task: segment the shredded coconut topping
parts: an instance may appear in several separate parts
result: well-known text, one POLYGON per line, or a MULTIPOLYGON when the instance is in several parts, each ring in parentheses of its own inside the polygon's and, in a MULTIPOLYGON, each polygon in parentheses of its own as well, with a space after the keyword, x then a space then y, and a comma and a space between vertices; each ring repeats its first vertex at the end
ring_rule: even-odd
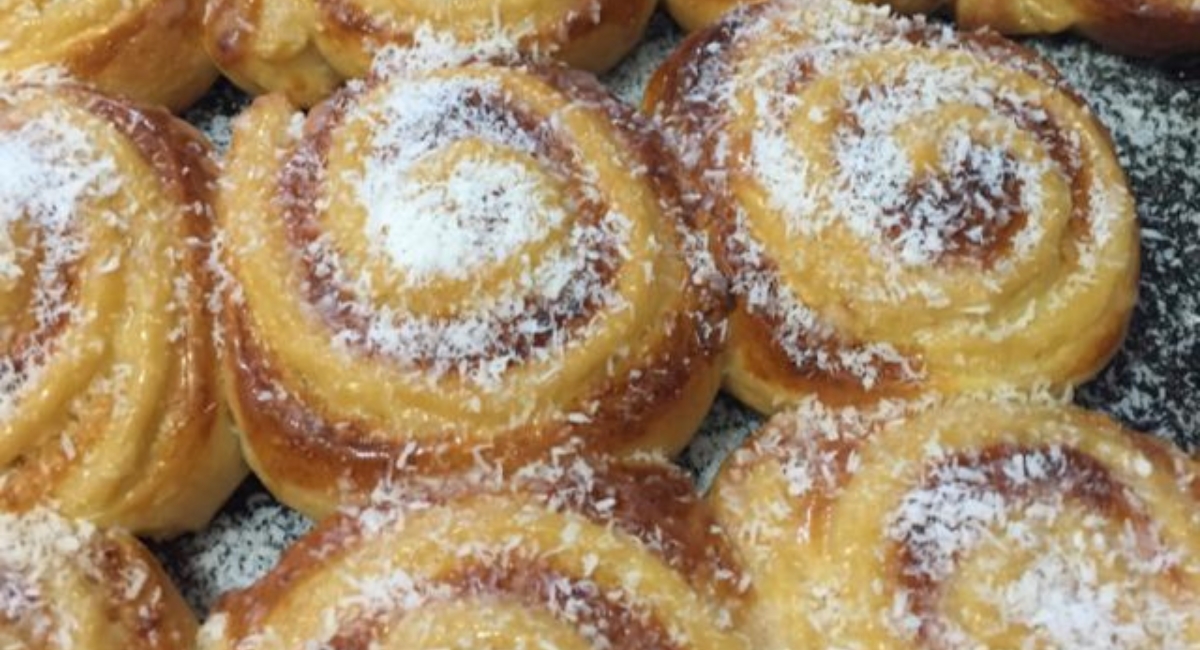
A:
POLYGON ((38 583, 53 575, 54 571, 78 556, 81 551, 96 538, 96 530, 91 524, 72 522, 47 510, 36 510, 23 516, 0 512, 0 564, 6 571, 28 577, 29 583, 38 583))
POLYGON ((34 638, 47 638, 57 647, 70 647, 75 622, 68 612, 71 604, 52 600, 54 582, 61 573, 89 569, 86 565, 86 549, 97 540, 97 531, 87 523, 73 523, 46 510, 38 510, 25 515, 0 514, 0 625, 14 624, 29 631, 34 638))
POLYGON ((481 61, 512 62, 530 58, 538 59, 537 53, 522 52, 514 34, 505 32, 500 25, 493 25, 477 32, 481 37, 466 43, 450 32, 424 23, 413 34, 411 43, 402 47, 391 45, 382 48, 375 54, 371 71, 373 75, 384 78, 399 78, 424 72, 455 67, 481 61))
MULTIPOLYGON (((577 445, 567 445, 509 475, 482 460, 475 470, 446 483, 411 472, 402 458, 394 481, 380 487, 367 507, 348 508, 332 523, 353 528, 317 533, 324 545, 298 546, 323 574, 320 584, 338 594, 320 616, 320 628, 309 641, 320 645, 347 633, 375 638, 413 611, 451 603, 472 607, 501 605, 537 614, 519 621, 526 625, 548 615, 595 648, 631 647, 632 639, 647 647, 691 647, 695 626, 675 624, 678 606, 694 609, 718 631, 731 632, 733 616, 727 604, 684 593, 663 598, 662 589, 677 591, 685 583, 709 586, 700 576, 680 574, 681 580, 644 585, 640 562, 661 562, 675 570, 686 569, 678 543, 691 543, 719 564, 718 554, 702 539, 677 539, 652 519, 629 521, 641 489, 655 490, 662 480, 673 489, 688 486, 685 476, 659 460, 644 460, 648 474, 621 475, 629 466, 579 455, 577 445), (378 545, 400 550, 409 560, 402 562, 377 553, 378 545), (493 507, 505 511, 502 517, 487 514, 493 507)), ((238 650, 253 650, 278 633, 269 627, 237 641, 238 650)), ((745 591, 736 574, 722 570, 711 575, 717 582, 745 591)), ((223 614, 206 626, 205 635, 219 639, 228 627, 223 614)), ((691 611, 677 620, 692 619, 691 611)), ((276 604, 286 609, 288 598, 276 604)), ((679 498, 696 498, 684 491, 679 498)), ((234 597, 255 597, 253 592, 234 597)))
MULTIPOLYGON (((1116 535, 1110 522, 1097 514, 1077 515, 1079 530, 1066 535, 1046 534, 1073 511, 1084 512, 1066 492, 1102 489, 1099 476, 1075 476, 1063 448, 1053 446, 1046 449, 1021 452, 1003 459, 998 478, 978 466, 979 459, 936 465, 925 485, 905 494, 888 527, 888 536, 911 552, 913 563, 905 569, 910 577, 937 585, 949 584, 960 564, 973 554, 1012 558, 1024 555, 1033 558, 1014 579, 988 579, 976 589, 985 602, 994 604, 1003 617, 995 625, 1022 625, 1030 631, 1023 647, 1034 647, 1039 641, 1055 647, 1083 647, 1113 649, 1156 647, 1182 649, 1190 646, 1188 635, 1200 619, 1153 585, 1181 567, 1179 554, 1164 549, 1159 540, 1146 541, 1155 531, 1139 531, 1130 522, 1116 535), (998 491, 997 481, 1003 481, 1005 492, 998 491), (1125 572, 1125 577, 1113 578, 1113 572, 1125 572)), ((931 634, 950 647, 965 647, 979 630, 969 631, 947 617, 931 623, 908 613, 892 621, 908 635, 931 634)), ((902 589, 895 598, 911 603, 918 597, 902 589)), ((1146 507, 1131 494, 1124 495, 1140 513, 1146 507)), ((1000 575, 1000 559, 995 559, 994 575, 1000 575)))
POLYGON ((1042 446, 1014 443, 972 448, 957 440, 968 419, 940 419, 941 409, 1024 414, 1031 408, 1053 412, 1064 396, 1004 393, 989 397, 989 406, 971 399, 946 403, 930 397, 920 403, 883 403, 867 409, 825 407, 814 401, 775 419, 750 444, 735 453, 727 471, 736 485, 747 468, 769 459, 779 468, 794 504, 760 503, 738 490, 722 489, 725 509, 734 509, 744 546, 768 553, 773 544, 811 544, 831 562, 856 561, 853 554, 874 554, 886 575, 870 585, 843 582, 836 569, 798 588, 813 603, 807 619, 836 646, 859 649, 856 627, 863 617, 882 617, 894 638, 933 647, 966 648, 1003 638, 1021 648, 1189 648, 1200 633, 1200 595, 1191 590, 1200 571, 1200 559, 1189 539, 1200 518, 1175 519, 1174 502, 1161 506, 1147 501, 1150 495, 1138 481, 1157 471, 1175 472, 1182 478, 1174 495, 1189 503, 1195 471, 1181 454, 1165 468, 1152 464, 1135 445, 1104 442, 1090 454, 1079 441, 1114 433, 1090 430, 1086 419, 1046 417, 1042 446), (882 539, 871 538, 874 527, 844 528, 859 515, 880 518, 882 539), (840 555, 843 541, 828 535, 856 536, 863 547, 840 555), (885 596, 882 611, 860 609, 869 594, 885 596), (821 535, 811 534, 819 519, 821 535))
MULTIPOLYGON (((484 391, 498 389, 511 368, 554 358, 572 345, 582 345, 611 316, 631 308, 617 287, 629 276, 644 284, 653 281, 654 262, 665 243, 653 239, 631 243, 632 222, 604 194, 594 162, 581 157, 571 136, 562 133, 560 112, 542 115, 489 76, 484 63, 468 74, 446 76, 412 73, 367 90, 366 100, 348 104, 343 124, 365 123, 371 127, 363 171, 324 169, 325 182, 344 182, 365 214, 364 235, 371 256, 394 269, 402 291, 434 291, 445 282, 495 285, 446 302, 445 309, 431 314, 401 301, 379 304, 371 298, 376 287, 368 271, 347 260, 336 240, 323 235, 304 251, 322 285, 336 287, 323 292, 316 305, 322 312, 347 315, 360 326, 336 328, 334 344, 348 352, 362 345, 393 360, 419 382, 435 382, 452 373, 484 391), (647 263, 633 263, 632 248, 643 249, 647 263)), ((560 111, 589 109, 570 101, 560 111)), ((647 170, 635 169, 631 173, 641 179, 647 170)))
MULTIPOLYGON (((0 285, 10 290, 20 283, 33 284, 30 309, 35 318, 37 330, 27 339, 35 343, 22 349, 17 356, 7 355, 0 361, 0 420, 12 411, 24 388, 32 383, 48 350, 43 345, 50 331, 63 321, 84 316, 75 314, 67 295, 69 289, 64 270, 79 261, 86 251, 85 226, 78 218, 85 203, 110 197, 119 190, 114 161, 98 152, 84 132, 65 125, 62 117, 50 114, 24 121, 14 128, 0 128, 0 285)), ((14 335, 10 332, 0 332, 5 341, 14 335)))
MULTIPOLYGON (((989 231, 1008 227, 1018 215, 1045 215, 1042 196, 1023 190, 1014 205, 1008 202, 1009 185, 1033 191, 1046 173, 1055 173, 1047 161, 1021 165, 1007 154, 1003 138, 1013 136, 995 133, 999 145, 982 146, 968 125, 955 122, 937 135, 935 162, 936 172, 921 170, 903 141, 907 129, 925 122, 948 105, 969 106, 991 112, 1000 110, 997 97, 1010 104, 1018 100, 997 88, 996 82, 967 67, 956 69, 918 63, 905 66, 899 74, 884 76, 871 87, 843 89, 844 98, 858 102, 846 108, 846 115, 856 127, 840 126, 835 141, 837 175, 833 180, 832 200, 836 213, 817 214, 815 219, 806 216, 796 228, 811 235, 840 222, 873 246, 873 253, 904 266, 924 267, 939 261, 958 246, 985 246, 989 231)), ((1033 218, 1023 236, 1026 250, 1044 235, 1039 218, 1033 218)), ((760 161, 767 168, 775 162, 760 161)))
POLYGON ((517 58, 547 60, 571 42, 570 27, 602 25, 604 4, 613 0, 586 0, 557 5, 553 10, 544 6, 498 0, 484 11, 482 6, 467 8, 452 6, 430 5, 416 9, 411 5, 403 9, 382 14, 376 11, 374 17, 377 22, 395 31, 411 31, 411 43, 402 47, 386 46, 377 54, 375 67, 410 70, 444 68, 480 60, 510 60, 517 58))
POLYGON ((404 275, 416 282, 429 276, 465 277, 473 274, 482 263, 503 260, 566 221, 566 209, 555 205, 546 186, 531 173, 537 149, 536 140, 508 115, 497 115, 486 107, 455 106, 456 100, 470 95, 472 90, 499 94, 501 89, 488 86, 477 88, 466 82, 427 82, 396 86, 378 120, 389 127, 375 132, 364 176, 358 187, 359 199, 367 209, 368 239, 378 243, 404 275), (477 137, 480 132, 493 143, 502 143, 523 157, 517 160, 498 160, 480 155, 458 160, 445 178, 433 184, 413 171, 445 147, 477 137))
MULTIPOLYGON (((1141 429, 1196 446, 1200 437, 1200 364, 1195 363, 1200 328, 1196 327, 1200 296, 1195 275, 1186 271, 1200 263, 1200 238, 1187 236, 1200 230, 1200 213, 1192 208, 1200 202, 1200 166, 1195 166, 1200 140, 1200 104, 1197 87, 1149 65, 1098 51, 1078 38, 1024 41, 1054 62, 1112 129, 1140 202, 1146 253, 1138 320, 1129 343, 1104 380, 1082 389, 1085 404, 1114 414, 1141 429)), ((160 550, 179 570, 181 584, 201 613, 230 588, 246 586, 273 566, 276 555, 308 527, 308 522, 258 490, 248 503, 241 499, 226 509, 214 528, 160 550)), ((759 417, 727 397, 721 398, 684 462, 707 480, 730 449, 761 424, 759 417)), ((655 17, 648 39, 629 62, 606 79, 630 105, 640 102, 645 81, 682 36, 662 12, 655 17)), ((187 117, 220 145, 228 141, 228 119, 249 100, 224 83, 187 117)))
POLYGON ((934 336, 933 330, 915 332, 912 341, 856 340, 846 314, 810 306, 806 294, 830 291, 853 297, 852 311, 887 309, 914 301, 954 315, 935 328, 998 341, 1027 327, 1031 318, 1052 318, 1075 302, 1072 297, 1095 285, 1114 232, 1133 218, 1126 189, 1097 182, 1074 194, 1068 189, 1093 177, 1080 171, 1107 154, 1086 149, 1074 129, 1089 118, 1049 67, 919 18, 894 18, 888 10, 843 3, 779 3, 743 10, 727 20, 727 30, 684 63, 682 99, 659 115, 684 159, 704 187, 693 200, 727 227, 725 253, 734 271, 733 286, 752 312, 770 321, 777 343, 796 367, 850 375, 870 390, 885 373, 909 382, 923 379, 919 347, 934 336), (990 314, 986 296, 1007 296, 1036 263, 1048 237, 1070 237, 1079 262, 1064 273, 1036 314, 1023 310, 990 314), (747 206, 758 192, 796 240, 814 245, 785 247, 762 239, 763 222, 747 206), (976 267, 982 276, 969 304, 961 304, 963 271, 976 267), (846 265, 834 241, 861 247, 866 263, 846 265), (791 286, 792 277, 819 277, 820 287, 791 286), (1077 237, 1063 223, 1087 224, 1088 234, 1077 237))

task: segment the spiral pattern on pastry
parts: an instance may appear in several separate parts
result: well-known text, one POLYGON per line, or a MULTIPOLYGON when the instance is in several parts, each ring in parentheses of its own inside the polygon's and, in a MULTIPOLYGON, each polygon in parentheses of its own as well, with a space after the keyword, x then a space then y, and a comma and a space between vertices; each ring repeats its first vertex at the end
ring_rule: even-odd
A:
MULTIPOLYGON (((1055 34, 1073 30, 1119 52, 1135 56, 1159 57, 1200 53, 1200 5, 1190 0, 874 0, 874 4, 886 4, 904 13, 950 11, 963 29, 972 30, 986 27, 1008 35, 1055 34)), ((725 13, 739 7, 757 3, 763 0, 665 0, 672 15, 685 30, 693 31, 713 24, 725 13)))
POLYGON ((823 408, 813 405, 777 417, 723 467, 711 498, 750 575, 754 596, 750 625, 758 648, 937 649, 960 648, 1191 648, 1200 642, 1200 465, 1162 442, 1123 429, 1105 416, 1062 405, 1033 402, 963 400, 914 413, 894 402, 864 410, 823 408))
POLYGON ((225 596, 199 636, 201 650, 270 650, 316 646, 353 650, 372 648, 605 648, 746 650, 737 629, 745 596, 741 575, 726 540, 686 476, 662 463, 611 465, 568 455, 527 467, 508 478, 486 466, 469 480, 381 493, 401 496, 398 500, 382 498, 366 510, 332 517, 288 551, 273 572, 251 588, 225 596))
POLYGON ((279 95, 261 99, 237 124, 219 209, 227 240, 225 257, 233 280, 225 311, 233 400, 252 466, 282 501, 316 516, 369 492, 400 455, 412 457, 432 475, 469 468, 480 455, 509 467, 578 437, 594 452, 676 452, 688 442, 717 393, 725 304, 710 254, 682 217, 670 158, 652 130, 584 73, 543 66, 508 67, 479 63, 460 67, 399 70, 349 89, 302 120, 279 95))
POLYGON ((202 526, 246 473, 221 400, 209 300, 214 284, 209 265, 213 220, 210 197, 216 169, 202 136, 161 109, 139 108, 63 80, 24 78, 0 86, 0 508, 21 510, 52 501, 64 514, 159 536, 202 526))
POLYGON ((697 220, 723 244, 719 260, 739 301, 731 323, 729 388, 754 408, 769 412, 814 394, 834 404, 931 391, 950 393, 1042 384, 1069 387, 1090 377, 1105 364, 1121 343, 1135 301, 1139 242, 1134 204, 1106 131, 1047 62, 999 37, 970 34, 848 3, 776 2, 736 11, 714 28, 693 36, 661 67, 645 98, 688 167, 697 220))
POLYGON ((20 515, 0 513, 0 647, 35 650, 185 650, 195 647, 197 624, 191 612, 152 555, 134 537, 122 532, 98 529, 87 523, 72 521, 43 508, 20 515))
POLYGON ((341 80, 366 76, 378 51, 388 45, 406 45, 428 38, 446 38, 481 48, 501 44, 533 55, 549 56, 572 66, 600 73, 612 67, 639 43, 657 3, 653 0, 476 0, 464 2, 431 2, 421 0, 208 0, 205 22, 206 44, 214 59, 228 75, 249 92, 284 92, 295 103, 308 107, 329 96, 341 80))
POLYGON ((203 0, 83 0, 68 2, 47 2, 36 0, 5 0, 0 6, 0 73, 45 66, 58 68, 105 91, 139 101, 181 110, 203 95, 217 78, 218 72, 201 44, 203 0))

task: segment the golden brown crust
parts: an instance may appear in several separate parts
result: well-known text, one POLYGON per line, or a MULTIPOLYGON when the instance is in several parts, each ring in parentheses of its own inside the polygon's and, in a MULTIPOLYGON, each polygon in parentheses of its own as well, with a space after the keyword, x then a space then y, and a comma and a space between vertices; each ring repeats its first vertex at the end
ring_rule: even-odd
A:
MULTIPOLYGON (((310 114, 302 130, 293 125, 291 109, 280 97, 261 98, 237 126, 220 213, 230 242, 226 257, 238 287, 226 295, 225 324, 231 397, 251 464, 281 499, 311 514, 326 514, 339 500, 361 500, 401 457, 426 474, 452 474, 471 467, 481 458, 513 468, 577 438, 591 451, 620 454, 642 451, 675 453, 690 439, 718 389, 725 303, 712 278, 696 266, 707 253, 684 226, 670 158, 653 132, 586 75, 555 67, 503 67, 476 65, 372 81, 342 93, 310 114), (398 146, 420 149, 426 172, 448 176, 446 182, 411 184, 409 199, 369 205, 370 168, 407 154, 400 148, 382 154, 370 149, 409 119, 435 121, 403 136, 398 146), (427 210, 450 210, 444 218, 468 224, 448 237, 402 205, 444 185, 466 194, 436 197, 427 210), (381 248, 391 229, 435 228, 412 246, 401 239, 381 248), (492 200, 534 203, 475 224, 492 200), (420 275, 436 241, 459 257, 420 275), (346 387, 327 374, 378 386, 333 397, 346 387), (466 129, 465 145, 438 142, 445 129, 466 129), (509 194, 487 174, 511 174, 502 184, 531 194, 509 194), (351 279, 374 268, 385 269, 368 285, 351 279), (560 213, 555 195, 568 197, 571 213, 560 213), (543 291, 559 283, 548 274, 569 281, 554 295, 543 291), (307 337, 303 346, 291 342, 295 329, 307 337), (344 227, 328 225, 335 208, 344 227), (472 329, 467 339, 454 334, 459 326, 472 329), (515 243, 494 239, 512 231, 515 243), (464 118, 452 106, 470 107, 464 118), (524 161, 518 173, 508 160, 524 161)), ((406 169, 387 184, 410 188, 406 169)))
POLYGON ((205 93, 218 75, 201 44, 201 22, 204 0, 140 0, 122 3, 115 0, 90 0, 84 3, 66 3, 42 7, 42 3, 21 0, 7 7, 5 16, 0 16, 0 34, 5 35, 0 51, 0 72, 11 72, 35 66, 59 67, 104 91, 154 105, 163 105, 180 112, 205 93))
POLYGON ((614 465, 567 455, 505 477, 486 471, 463 482, 406 484, 403 472, 388 494, 397 498, 354 513, 332 517, 290 549, 271 574, 250 588, 225 596, 201 637, 204 650, 234 648, 246 638, 270 638, 284 647, 325 639, 340 648, 365 648, 391 641, 405 647, 458 647, 453 641, 475 633, 461 616, 481 622, 495 643, 554 643, 559 647, 573 647, 567 639, 603 647, 744 649, 744 644, 732 629, 740 620, 744 592, 740 571, 721 531, 685 476, 664 464, 614 465))
POLYGON ((464 43, 510 41, 512 47, 524 52, 551 56, 574 67, 600 72, 611 68, 640 41, 656 3, 651 0, 555 0, 551 2, 501 4, 482 15, 478 6, 465 7, 454 3, 426 3, 419 0, 288 0, 264 7, 261 0, 208 0, 205 31, 207 47, 220 67, 241 86, 252 93, 283 92, 297 105, 309 107, 329 96, 342 79, 366 77, 377 50, 389 45, 410 46, 422 31, 431 30, 464 43))
MULTIPOLYGON (((29 253, 50 263, 58 254, 68 291, 56 294, 59 280, 41 270, 5 287, 14 301, 4 320, 22 322, 3 346, 5 430, 0 437, 0 504, 20 511, 51 500, 72 515, 159 536, 202 527, 245 474, 221 399, 209 301, 215 283, 209 264, 213 225, 210 200, 217 169, 203 136, 162 109, 133 106, 72 83, 31 81, 0 87, 0 134, 18 157, 27 145, 52 151, 69 142, 70 160, 48 159, 50 178, 14 176, 0 202, 28 213, 20 227, 44 232, 29 253), (42 312, 55 315, 46 327, 21 320, 42 312), (92 173, 89 186, 73 196, 68 187, 92 173)), ((28 164, 20 157, 3 162, 8 166, 28 164)))
POLYGON ((1087 648, 1103 642, 1122 648, 1190 646, 1200 639, 1200 551, 1195 486, 1200 466, 1167 444, 1123 429, 1104 416, 1061 405, 967 399, 938 405, 889 403, 869 410, 831 409, 812 402, 799 411, 779 416, 730 460, 715 485, 712 501, 746 563, 756 590, 751 616, 757 648, 848 646, 906 648, 1054 646, 1087 648), (1072 615, 1059 609, 1069 602, 1072 615))
POLYGON ((18 516, 0 513, 0 615, 0 640, 5 646, 45 650, 107 650, 118 647, 133 650, 187 650, 194 647, 198 626, 190 610, 155 558, 136 539, 120 531, 97 530, 86 524, 71 522, 43 509, 18 516))
POLYGON ((264 5, 262 0, 208 0, 204 23, 204 46, 222 72, 241 88, 253 94, 281 92, 300 105, 309 106, 330 95, 342 81, 342 77, 330 66, 314 41, 315 18, 307 0, 289 0, 264 5))
MULTIPOLYGON (((1119 53, 1143 57, 1167 57, 1200 53, 1200 8, 1189 0, 893 0, 876 4, 887 4, 904 13, 931 12, 946 8, 953 12, 962 28, 972 30, 986 27, 1008 35, 1054 34, 1073 30, 1119 53)), ((667 6, 676 20, 688 32, 712 25, 725 13, 737 7, 752 4, 762 0, 667 0, 667 6)))
POLYGON ((1068 2, 1045 0, 1009 0, 1005 2, 994 2, 990 0, 958 0, 953 4, 957 18, 964 28, 990 27, 1005 34, 1039 34, 1075 31, 1119 53, 1143 57, 1165 57, 1200 53, 1200 7, 1190 0, 1076 0, 1068 2))
POLYGON ((1136 297, 1138 237, 1133 203, 1107 133, 1051 67, 1031 52, 993 35, 967 34, 850 5, 821 10, 772 2, 741 11, 690 38, 663 64, 646 91, 645 106, 659 118, 689 164, 699 222, 724 246, 718 259, 740 301, 732 320, 728 387, 751 406, 767 413, 814 394, 835 405, 911 396, 930 390, 953 393, 1014 385, 1072 385, 1091 377, 1119 349, 1136 297), (931 93, 946 97, 939 107, 922 103, 931 93))
POLYGON ((674 20, 687 32, 693 32, 710 26, 719 21, 724 14, 738 7, 751 4, 761 0, 665 0, 665 5, 674 20))

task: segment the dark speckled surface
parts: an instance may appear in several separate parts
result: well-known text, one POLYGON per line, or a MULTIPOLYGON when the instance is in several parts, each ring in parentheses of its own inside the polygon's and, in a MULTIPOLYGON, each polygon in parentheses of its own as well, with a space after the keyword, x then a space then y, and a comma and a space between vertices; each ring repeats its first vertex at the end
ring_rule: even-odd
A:
MULTIPOLYGON (((1104 54, 1088 44, 1066 38, 1031 43, 1059 66, 1113 132, 1138 200, 1144 231, 1144 260, 1140 305, 1126 345, 1108 371, 1078 394, 1080 403, 1109 412, 1131 426, 1166 437, 1194 450, 1200 449, 1200 79, 1188 80, 1148 65, 1104 54)), ((248 584, 271 568, 283 548, 311 526, 306 520, 275 502, 253 479, 244 485, 205 532, 154 546, 195 607, 206 612, 221 592, 248 584)), ((729 398, 720 399, 698 439, 681 461, 706 482, 727 450, 754 428, 758 420, 729 398)), ((624 98, 635 103, 649 74, 679 37, 668 21, 659 17, 645 45, 606 81, 624 98)), ((224 83, 187 116, 223 149, 227 144, 230 117, 246 102, 245 97, 224 83)))

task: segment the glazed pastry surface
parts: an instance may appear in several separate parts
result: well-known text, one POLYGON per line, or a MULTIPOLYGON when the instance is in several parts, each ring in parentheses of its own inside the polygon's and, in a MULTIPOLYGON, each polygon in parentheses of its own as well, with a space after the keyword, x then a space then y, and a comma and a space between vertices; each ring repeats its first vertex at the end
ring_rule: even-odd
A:
POLYGON ((303 118, 280 95, 261 99, 238 121, 220 208, 229 278, 224 317, 234 404, 251 463, 277 497, 309 514, 320 515, 368 493, 399 457, 409 457, 431 474, 450 474, 469 467, 481 456, 509 467, 523 464, 572 439, 602 453, 675 453, 689 441, 718 391, 725 307, 712 257, 681 211, 671 157, 647 123, 606 93, 590 75, 554 66, 478 64, 393 70, 350 88, 303 118))
POLYGON ((205 42, 214 59, 230 77, 250 93, 281 92, 300 105, 311 106, 329 95, 343 79, 363 77, 369 72, 374 55, 387 46, 407 46, 416 39, 434 34, 466 44, 484 45, 500 41, 509 42, 527 54, 552 57, 574 67, 600 72, 612 67, 639 42, 656 5, 654 0, 457 0, 433 2, 415 0, 208 0, 205 42))
POLYGON ((203 526, 245 474, 220 393, 210 302, 215 284, 209 265, 214 221, 210 201, 217 171, 206 142, 200 134, 162 109, 141 108, 63 80, 38 77, 0 85, 0 397, 0 506, 20 510, 51 502, 68 515, 153 535, 168 535, 203 526))
POLYGON ((136 539, 122 532, 98 529, 90 524, 72 521, 42 508, 22 515, 0 514, 0 647, 27 650, 187 650, 194 648, 198 623, 156 560, 136 539))
POLYGON ((867 409, 829 409, 813 405, 779 416, 727 462, 711 497, 752 578, 754 647, 767 649, 867 648, 1191 648, 1200 640, 1200 465, 1167 444, 1123 429, 1104 416, 1061 405, 967 400, 910 412, 911 405, 883 404, 867 409))
POLYGON ((732 323, 727 388, 757 410, 770 413, 815 394, 830 403, 847 404, 934 391, 944 394, 994 389, 1001 386, 1074 386, 1093 376, 1119 348, 1136 299, 1140 243, 1134 203, 1107 131, 1049 64, 1001 37, 969 33, 855 4, 779 2, 757 5, 689 38, 661 67, 647 90, 646 107, 661 122, 689 172, 692 214, 722 247, 718 258, 738 301, 732 323))
MULTIPOLYGON (((1007 35, 1043 35, 1075 31, 1117 52, 1134 56, 1159 57, 1200 53, 1200 4, 1192 0, 890 0, 878 0, 874 4, 886 4, 904 13, 947 11, 952 14, 963 29, 990 28, 1007 35)), ((693 31, 714 23, 725 13, 738 7, 754 4, 762 0, 665 0, 672 17, 687 31, 693 31)))
POLYGON ((557 455, 552 462, 529 466, 507 478, 486 467, 463 483, 419 486, 405 483, 405 470, 398 471, 398 491, 362 510, 332 517, 288 551, 278 567, 258 584, 226 597, 201 634, 202 650, 271 650, 324 644, 340 648, 610 648, 748 650, 736 630, 744 597, 739 569, 709 510, 695 497, 691 482, 674 467, 642 463, 621 467, 557 455))
POLYGON ((0 0, 0 72, 12 72, 39 66, 55 67, 104 91, 154 105, 164 105, 173 110, 183 110, 206 92, 219 74, 202 46, 202 26, 203 0, 88 0, 68 2, 41 2, 34 0, 0 0))

